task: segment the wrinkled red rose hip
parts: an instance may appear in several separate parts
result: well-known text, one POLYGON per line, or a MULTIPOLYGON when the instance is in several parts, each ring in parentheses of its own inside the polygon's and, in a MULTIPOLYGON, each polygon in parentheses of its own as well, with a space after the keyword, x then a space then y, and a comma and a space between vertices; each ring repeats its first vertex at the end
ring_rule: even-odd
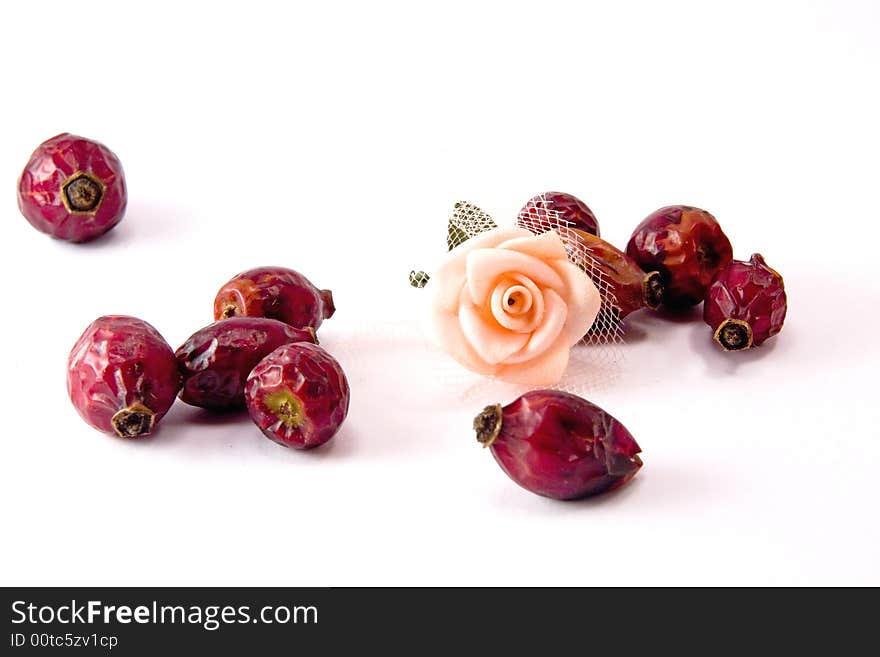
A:
POLYGON ((490 448, 497 462, 509 477, 525 489, 540 495, 563 500, 591 496, 625 485, 643 465, 638 455, 641 450, 629 432, 613 417, 597 406, 573 394, 551 390, 536 390, 525 394, 503 408, 499 405, 489 406, 474 419, 474 426, 478 441, 490 448))
POLYGON ((737 351, 760 345, 782 329, 787 310, 787 300, 782 277, 767 265, 760 254, 753 254, 749 262, 734 260, 718 273, 708 289, 704 305, 704 320, 713 330, 713 339, 726 351, 737 351))
POLYGON ((568 227, 584 231, 598 237, 600 233, 598 221, 591 209, 582 201, 573 195, 561 192, 550 191, 534 197, 527 202, 520 211, 519 217, 528 224, 534 226, 546 226, 545 230, 555 229, 555 224, 549 220, 549 212, 556 212, 568 227))
POLYGON ((335 311, 332 294, 329 290, 319 290, 303 275, 293 270, 281 267, 262 267, 240 273, 224 285, 216 295, 214 303, 214 318, 221 319, 238 316, 275 318, 297 328, 318 328, 324 320, 331 317, 335 311))
POLYGON ((181 386, 181 378, 172 349, 153 326, 139 319, 127 316, 104 316, 94 321, 81 336, 70 353, 67 370, 67 387, 72 402, 84 420, 96 429, 125 438, 134 438, 149 435, 174 401, 181 386))
POLYGON ((120 160, 103 144, 67 133, 63 133, 46 141, 35 150, 20 176, 18 188, 18 203, 21 212, 34 227, 59 239, 75 242, 89 241, 107 232, 122 220, 127 204, 127 195, 124 175, 120 160))
POLYGON ((312 344, 298 343, 283 346, 272 352, 255 367, 248 378, 245 389, 246 402, 252 419, 268 438, 282 445, 299 449, 313 448, 325 443, 335 435, 347 415, 350 398, 349 384, 339 363, 322 348, 312 344))
POLYGON ((186 404, 217 410, 237 408, 244 406, 244 385, 249 373, 265 356, 280 346, 293 342, 316 342, 315 334, 313 329, 297 329, 277 320, 264 318, 235 317, 210 324, 193 334, 175 353, 184 381, 180 397, 186 404))
POLYGON ((672 306, 688 306, 698 304, 703 300, 707 287, 717 272, 732 260, 732 246, 715 218, 705 210, 688 206, 679 205, 664 207, 654 212, 641 222, 632 235, 625 251, 644 271, 659 271, 664 283, 664 304, 672 306))

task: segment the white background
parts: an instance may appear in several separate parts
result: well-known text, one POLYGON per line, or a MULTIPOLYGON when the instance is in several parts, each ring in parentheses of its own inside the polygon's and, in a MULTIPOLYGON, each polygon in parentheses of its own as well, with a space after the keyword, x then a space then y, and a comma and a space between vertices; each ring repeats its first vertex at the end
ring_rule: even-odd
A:
POLYGON ((878 199, 880 12, 876 3, 832 2, 502 3, 249 3, 7 3, 0 24, 0 160, 3 288, 0 469, 0 581, 6 585, 723 584, 880 584, 878 357, 878 199), (641 443, 645 466, 631 485, 616 494, 566 504, 533 496, 511 483, 473 438, 470 419, 486 403, 511 401, 517 392, 477 384, 424 344, 416 327, 421 297, 406 285, 406 273, 442 252, 444 223, 454 200, 470 199, 506 222, 529 196, 550 188, 581 196, 599 216, 604 236, 622 247, 640 218, 669 202, 702 205, 717 215, 741 259, 758 250, 786 277, 790 314, 783 333, 753 353, 723 355, 700 320, 674 321, 650 314, 634 317, 614 375, 597 367, 588 396, 620 419, 641 443), (210 319, 215 289, 239 270, 266 264, 289 265, 335 293, 339 311, 320 331, 349 374, 353 401, 347 424, 329 447, 308 454, 284 449, 264 439, 245 416, 222 420, 178 402, 153 439, 137 443, 112 439, 85 426, 67 400, 63 374, 68 351, 84 327, 102 313, 136 314, 157 326, 175 347, 210 319), (131 198, 126 220, 108 236, 88 246, 59 243, 33 230, 17 211, 13 185, 34 146, 63 130, 106 142, 124 162, 131 198))

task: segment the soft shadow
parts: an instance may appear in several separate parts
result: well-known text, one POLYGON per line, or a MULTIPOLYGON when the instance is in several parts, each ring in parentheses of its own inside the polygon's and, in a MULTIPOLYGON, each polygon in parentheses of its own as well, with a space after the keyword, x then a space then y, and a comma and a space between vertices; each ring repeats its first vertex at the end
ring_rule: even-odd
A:
POLYGON ((169 427, 182 424, 201 426, 209 426, 238 423, 251 420, 246 408, 240 408, 225 410, 212 410, 188 405, 182 402, 178 401, 162 422, 162 427, 169 427))
POLYGON ((96 238, 86 242, 77 243, 63 242, 73 248, 79 250, 94 250, 108 248, 121 242, 122 238, 120 234, 122 226, 121 223, 111 230, 96 238))
POLYGON ((624 320, 622 327, 624 342, 628 344, 637 344, 643 341, 649 337, 649 332, 639 323, 633 322, 628 318, 624 320))
POLYGON ((667 308, 666 305, 655 311, 649 310, 643 311, 643 314, 652 316, 667 321, 675 323, 689 323, 701 320, 703 311, 702 304, 697 304, 699 305, 680 308, 667 308))
MULTIPOLYGON (((577 514, 593 510, 610 509, 625 505, 629 508, 637 505, 641 509, 675 509, 692 506, 695 500, 717 497, 725 486, 716 476, 680 466, 666 467, 661 463, 652 464, 650 452, 644 459, 645 465, 633 479, 622 487, 592 497, 567 501, 538 497, 524 491, 523 502, 516 506, 524 514, 546 515, 550 513, 563 514, 577 514)), ((497 504, 506 507, 511 507, 510 491, 499 488, 497 504)))
POLYGON ((80 248, 91 249, 107 248, 110 244, 116 247, 129 244, 161 243, 179 239, 193 222, 184 209, 172 206, 138 201, 131 201, 121 222, 108 232, 92 241, 76 245, 80 248))
POLYGON ((315 448, 306 450, 295 450, 291 448, 286 448, 290 451, 296 451, 308 458, 315 460, 340 459, 347 460, 352 454, 357 452, 359 447, 357 432, 344 423, 338 432, 331 440, 324 444, 315 448))

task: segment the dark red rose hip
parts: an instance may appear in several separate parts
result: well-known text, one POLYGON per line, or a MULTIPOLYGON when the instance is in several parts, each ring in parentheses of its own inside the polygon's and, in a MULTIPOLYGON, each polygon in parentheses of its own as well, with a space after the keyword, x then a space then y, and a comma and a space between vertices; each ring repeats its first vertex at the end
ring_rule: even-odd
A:
POLYGON ((329 290, 319 290, 303 275, 293 270, 281 267, 262 267, 240 273, 224 285, 216 295, 214 303, 214 318, 220 319, 238 316, 275 318, 297 328, 318 328, 324 320, 332 316, 335 311, 332 294, 329 290))
POLYGON ((558 213, 558 217, 569 227, 587 232, 598 237, 600 233, 598 221, 589 207, 582 201, 573 195, 561 192, 550 191, 532 198, 524 205, 519 214, 520 221, 536 227, 544 227, 544 231, 557 227, 550 219, 550 213, 558 213))
POLYGON ((713 339, 726 351, 737 351, 760 345, 767 339, 781 331, 787 311, 787 300, 782 277, 767 265, 760 254, 753 254, 749 262, 734 260, 718 273, 709 287, 704 304, 704 320, 714 330, 713 339))
POLYGON ((72 402, 84 420, 96 429, 125 438, 134 438, 149 435, 174 402, 181 385, 181 378, 172 349, 153 326, 139 319, 127 316, 104 316, 94 321, 85 331, 76 343, 69 356, 67 372, 67 387, 72 402))
POLYGON ((125 212, 127 201, 125 178, 119 158, 103 144, 67 133, 63 133, 46 141, 35 150, 20 176, 18 188, 18 203, 21 212, 34 227, 57 238, 73 242, 85 242, 104 234, 120 222, 125 212))
POLYGON ((732 249, 731 244, 714 217, 707 211, 692 207, 679 205, 664 207, 654 212, 641 222, 632 235, 625 251, 644 271, 659 271, 665 285, 664 303, 671 306, 686 306, 698 304, 703 300, 707 287, 717 272, 732 260, 732 249))
POLYGON ((551 390, 529 391, 504 408, 499 405, 489 406, 474 419, 474 426, 478 441, 490 448, 497 462, 509 477, 525 489, 540 495, 558 499, 575 499, 594 495, 625 485, 643 465, 638 455, 641 450, 629 432, 613 417, 597 406, 573 394, 551 390))
POLYGON ((347 415, 350 397, 348 382, 339 363, 323 349, 313 344, 298 343, 283 346, 272 352, 255 367, 248 378, 245 390, 246 401, 251 418, 268 438, 282 445, 299 449, 313 448, 329 441, 336 433, 347 415))
POLYGON ((180 398, 188 404, 218 410, 237 408, 244 406, 244 385, 249 373, 265 356, 280 346, 293 342, 316 342, 314 329, 297 329, 277 320, 264 318, 235 317, 210 324, 194 334, 176 351, 177 362, 184 378, 180 398))

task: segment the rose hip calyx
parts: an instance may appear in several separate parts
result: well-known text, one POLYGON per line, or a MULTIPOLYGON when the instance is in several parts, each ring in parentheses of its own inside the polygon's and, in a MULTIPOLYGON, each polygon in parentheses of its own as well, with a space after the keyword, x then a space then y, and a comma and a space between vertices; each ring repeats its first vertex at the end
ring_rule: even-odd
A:
POLYGON ((264 397, 263 402, 267 409, 274 413, 278 420, 286 427, 292 429, 299 427, 303 422, 305 418, 302 400, 297 396, 288 388, 284 387, 264 397))
POLYGON ((660 272, 654 271, 647 273, 643 281, 643 297, 647 307, 653 310, 658 309, 663 300, 665 288, 660 272))
POLYGON ((155 413, 145 406, 136 402, 130 406, 117 412, 111 419, 111 423, 115 432, 119 437, 126 438, 132 438, 150 434, 152 432, 155 422, 155 413))
POLYGON ((749 349, 753 343, 753 333, 751 327, 746 321, 732 318, 728 318, 720 324, 713 335, 713 339, 723 348, 727 351, 735 351, 749 349))
POLYGON ((502 425, 503 409, 500 404, 495 404, 486 406, 483 411, 474 418, 473 427, 477 435, 477 440, 482 444, 484 448, 491 446, 500 433, 502 425))
POLYGON ((62 189, 62 200, 66 208, 72 213, 88 214, 96 211, 102 202, 104 191, 104 186, 98 179, 84 172, 77 172, 64 183, 62 189))

